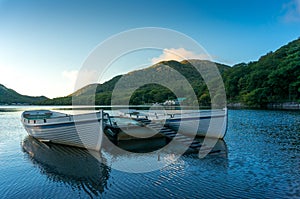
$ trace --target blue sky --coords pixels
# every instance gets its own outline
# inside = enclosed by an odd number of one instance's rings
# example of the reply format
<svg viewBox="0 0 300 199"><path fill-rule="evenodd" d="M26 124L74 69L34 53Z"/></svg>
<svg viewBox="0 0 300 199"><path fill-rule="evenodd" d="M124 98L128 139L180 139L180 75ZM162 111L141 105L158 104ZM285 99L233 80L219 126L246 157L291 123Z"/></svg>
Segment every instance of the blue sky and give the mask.
<svg viewBox="0 0 300 199"><path fill-rule="evenodd" d="M172 29L183 33L192 38L205 48L216 61L232 65L242 62L256 61L260 56L276 49L300 36L300 0L253 1L221 0L200 1L192 0L182 1L170 0L154 0L150 1L130 0L126 1L60 0L0 0L0 83L23 94L30 95L44 95L51 98L70 94L73 90L77 72L81 68L82 64L89 54L97 45L113 35L133 28L150 27L159 27ZM116 65L115 69L108 73L106 78L135 69L130 63L123 60L122 64ZM159 58L163 51L148 54ZM141 57L149 60L142 63L151 64L151 57Z"/></svg>

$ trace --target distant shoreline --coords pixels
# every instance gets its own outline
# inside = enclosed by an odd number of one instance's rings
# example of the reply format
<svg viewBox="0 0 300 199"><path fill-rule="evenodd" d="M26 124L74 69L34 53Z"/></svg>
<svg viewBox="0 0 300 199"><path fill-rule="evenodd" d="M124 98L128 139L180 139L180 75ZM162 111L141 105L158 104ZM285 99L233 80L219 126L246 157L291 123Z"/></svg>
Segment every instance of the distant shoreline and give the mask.
<svg viewBox="0 0 300 199"><path fill-rule="evenodd" d="M296 110L300 110L300 103L292 102L288 102L284 103L276 103L268 104L268 108L273 109L281 109Z"/></svg>
<svg viewBox="0 0 300 199"><path fill-rule="evenodd" d="M266 109L273 110L300 110L300 103L295 102L275 103L266 104L268 105L265 107L256 107L248 106L242 103L238 102L236 103L228 103L227 106L230 109L252 109L257 110L261 109L262 110ZM72 105L54 105L56 104L50 105L45 105L25 104L0 104L0 107L5 107L9 108L18 107L35 107L33 106L42 107L60 107L68 109L72 107ZM93 106L89 105L78 105L77 108L84 108L84 109L93 107L100 108L102 107L106 109L112 107L109 105L97 105ZM151 105L132 105L131 108L142 108L151 107ZM169 109L178 108L181 106L167 106L164 108ZM113 106L115 107L124 108L128 106L123 106L119 105L121 106ZM205 107L204 109L210 109L209 107ZM183 108L189 106L182 106ZM204 107L200 107L201 110Z"/></svg>
<svg viewBox="0 0 300 199"><path fill-rule="evenodd" d="M239 103L230 103L226 106L230 109L262 109L279 110L300 110L300 103L294 102L275 103L271 103L267 104L267 106L263 108L259 107L254 107L248 106L242 103L238 102Z"/></svg>

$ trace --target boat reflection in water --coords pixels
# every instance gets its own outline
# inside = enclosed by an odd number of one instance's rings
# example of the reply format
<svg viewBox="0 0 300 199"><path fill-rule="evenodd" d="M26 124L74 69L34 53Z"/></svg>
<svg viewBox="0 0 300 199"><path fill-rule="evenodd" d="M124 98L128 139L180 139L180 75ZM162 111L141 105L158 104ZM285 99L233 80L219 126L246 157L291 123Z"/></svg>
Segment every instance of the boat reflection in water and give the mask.
<svg viewBox="0 0 300 199"><path fill-rule="evenodd" d="M65 146L57 144L49 143L46 144L41 142L30 136L28 136L23 140L22 145L23 151L29 155L29 157L33 164L39 168L41 173L46 175L51 180L56 182L58 181L63 183L68 184L77 189L81 189L89 194L96 195L100 195L103 191L109 178L110 168L100 162L105 161L100 152L91 152L85 149L74 147Z"/></svg>
<svg viewBox="0 0 300 199"><path fill-rule="evenodd" d="M175 176L180 175L192 169L196 176L204 176L201 182L205 184L208 176L212 170L219 172L226 172L228 167L227 148L226 143L222 140L218 140L216 144L204 158L199 159L198 151L192 150L187 150L185 154L180 154L182 150L182 143L175 144L170 146L163 139L151 140L136 140L122 141L112 147L110 146L102 145L101 152L89 151L84 149L51 143L46 144L28 136L23 140L22 145L23 151L28 154L29 158L36 167L39 168L41 174L46 175L51 181L61 183L72 186L74 190L84 191L87 195L99 197L103 194L122 195L122 190L120 194L118 189L109 189L111 183L125 191L123 186L128 187L136 187L140 180L141 175L130 175L131 183L125 185L124 179L120 178L120 175L129 176L121 172L110 172L114 169L131 173L150 172L144 175L150 178L157 175L165 176L171 173ZM110 181L118 180L118 183L111 182L107 182L110 177ZM203 138L197 138L199 142L203 142ZM183 179L188 183L190 178ZM181 189L188 189L186 186ZM166 177L166 181L171 180ZM111 176L112 174L117 176Z"/></svg>
<svg viewBox="0 0 300 199"><path fill-rule="evenodd" d="M186 149L181 142L174 142L170 145L162 139L142 140L119 141L115 147L102 145L102 153L107 157L107 163L113 168L123 171L136 173L153 171L161 169L165 167L167 168L173 164L181 163L186 161L201 165L208 170L212 170L218 168L227 170L228 166L228 150L225 141L220 139L214 140L212 141L216 143L212 148L207 147L203 144L204 138L196 138L199 143L202 144L201 149L203 151L207 150L207 155L203 158L199 158L199 149L197 150L190 148ZM205 139L206 141L211 138L205 138ZM185 150L185 153L181 153Z"/></svg>

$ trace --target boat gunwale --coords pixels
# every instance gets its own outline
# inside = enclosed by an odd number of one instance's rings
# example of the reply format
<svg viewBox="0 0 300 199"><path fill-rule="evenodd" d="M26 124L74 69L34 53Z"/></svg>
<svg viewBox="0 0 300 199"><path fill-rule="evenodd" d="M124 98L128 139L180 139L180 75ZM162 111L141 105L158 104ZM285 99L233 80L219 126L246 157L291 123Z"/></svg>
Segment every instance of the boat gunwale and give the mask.
<svg viewBox="0 0 300 199"><path fill-rule="evenodd" d="M23 125L29 128L36 127L60 125L67 125L81 123L87 123L95 121L99 122L102 120L101 115L102 115L102 111L99 111L91 113L86 113L75 115L66 114L64 116L60 116L48 118L29 119L24 117L24 113L26 112L30 112L31 111L26 111L22 113L21 117L21 121ZM96 114L97 117L97 113L101 113L100 117L92 118L84 118L80 120L81 119L76 119L76 117L81 116L92 114ZM54 120L61 119L64 118L68 118L68 120L60 121L52 121ZM59 112L49 111L53 113L65 114L60 112ZM36 121L44 121L44 123L36 123ZM34 123L30 123L33 121L34 121Z"/></svg>
<svg viewBox="0 0 300 199"><path fill-rule="evenodd" d="M24 126L32 129L36 129L53 128L57 128L57 126L62 126L60 127L67 126L72 126L77 124L81 125L79 124L95 122L100 123L101 119L94 119L92 120L88 120L76 121L72 121L56 123L39 123L41 124L34 123L36 124L30 123L23 123Z"/></svg>
<svg viewBox="0 0 300 199"><path fill-rule="evenodd" d="M175 118L167 118L166 121L171 122L183 121L188 120L186 121L191 120L198 120L205 119L218 118L227 117L227 116L225 113L224 115L220 115L204 116L199 116L191 117Z"/></svg>
<svg viewBox="0 0 300 199"><path fill-rule="evenodd" d="M35 112L42 111L49 111L51 113L56 113L61 114L61 116L57 116L49 118L50 119L62 118L67 117L72 117L72 116L74 117L86 115L93 114L101 113L103 111L99 111L88 113L72 114L66 114L59 112L48 110L34 110L30 111L24 111L21 116L23 116L21 117L25 119L32 120L25 117L24 116L25 113L28 112L32 112L37 111ZM35 119L38 120L40 119ZM40 120L42 120L41 118Z"/></svg>

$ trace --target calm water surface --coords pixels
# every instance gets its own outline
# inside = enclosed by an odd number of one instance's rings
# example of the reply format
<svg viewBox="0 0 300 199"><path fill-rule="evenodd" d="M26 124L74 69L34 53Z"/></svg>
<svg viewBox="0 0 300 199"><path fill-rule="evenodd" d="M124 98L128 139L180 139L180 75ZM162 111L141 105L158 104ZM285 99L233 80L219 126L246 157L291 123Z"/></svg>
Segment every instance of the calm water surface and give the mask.
<svg viewBox="0 0 300 199"><path fill-rule="evenodd" d="M20 122L21 109L4 109L0 107L0 198L126 198L249 198L300 198L300 112L292 111L235 110L229 110L229 126L225 141L220 144L225 148L222 152L209 155L203 159L199 159L196 154L188 154L183 156L170 165L158 170L146 173L128 173L113 169L114 165L128 167L138 159L145 161L143 166L155 164L165 164L168 160L172 161L172 153L162 160L156 155L141 154L137 156L128 156L120 154L115 154L105 150L92 155L84 150L56 145L44 145L28 137ZM107 163L102 165L98 160Z"/></svg>

